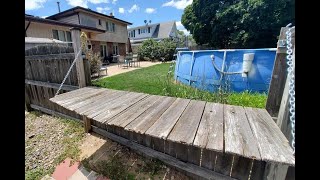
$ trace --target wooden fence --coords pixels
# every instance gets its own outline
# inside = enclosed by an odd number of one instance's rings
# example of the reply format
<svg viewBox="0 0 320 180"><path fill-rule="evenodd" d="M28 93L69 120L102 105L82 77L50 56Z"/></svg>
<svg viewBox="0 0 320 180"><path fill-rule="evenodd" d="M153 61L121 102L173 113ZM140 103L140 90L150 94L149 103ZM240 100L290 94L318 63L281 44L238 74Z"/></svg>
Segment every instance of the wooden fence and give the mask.
<svg viewBox="0 0 320 180"><path fill-rule="evenodd" d="M279 39L277 49L271 81L269 89L267 102L266 105L266 109L272 117L273 116L275 121L291 144L292 140L291 129L291 122L289 118L290 113L289 112L289 79L287 76L288 71L287 70L288 68L286 56L286 43L281 45L281 41L286 41L286 31L289 29L286 27L282 27L280 31ZM275 171L281 172L280 174L286 175L286 179L295 179L295 167L280 167L270 166L270 172L277 172ZM295 29L291 29L292 35L293 62L293 71L295 71Z"/></svg>
<svg viewBox="0 0 320 180"><path fill-rule="evenodd" d="M67 73L75 57L74 52L74 48L56 45L43 45L34 47L25 51L25 95L26 109L29 110L34 109L42 111L46 113L53 114L61 115L69 118L79 118L78 115L67 110L50 102L49 99L55 95L60 85ZM62 93L74 90L79 88L79 84L77 70L74 65L60 92ZM91 80L90 65L88 61L84 59L83 62L85 78L85 82L86 86L91 85Z"/></svg>

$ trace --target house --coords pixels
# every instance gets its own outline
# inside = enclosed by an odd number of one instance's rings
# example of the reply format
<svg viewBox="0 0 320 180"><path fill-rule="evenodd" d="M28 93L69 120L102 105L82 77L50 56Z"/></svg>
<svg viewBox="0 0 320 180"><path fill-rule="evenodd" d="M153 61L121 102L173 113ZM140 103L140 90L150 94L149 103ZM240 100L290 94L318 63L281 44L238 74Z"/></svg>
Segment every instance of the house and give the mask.
<svg viewBox="0 0 320 180"><path fill-rule="evenodd" d="M165 22L153 24L148 24L141 26L130 28L128 28L128 33L133 51L136 52L138 46L142 44L142 42L146 40L151 38L157 41L158 41L165 38L177 38L178 36L177 30L176 23L175 21L168 21L170 22Z"/></svg>
<svg viewBox="0 0 320 180"><path fill-rule="evenodd" d="M34 37L55 39L66 42L72 42L70 28L74 27L79 28L86 33L91 42L91 46L94 53L100 53L101 57L109 56L114 54L125 55L128 50L128 43L127 26L132 24L132 23L116 18L110 12L110 15L107 15L93 11L93 10L77 6L73 8L61 12L48 17L44 18L35 17L30 15L25 14L25 37Z"/></svg>

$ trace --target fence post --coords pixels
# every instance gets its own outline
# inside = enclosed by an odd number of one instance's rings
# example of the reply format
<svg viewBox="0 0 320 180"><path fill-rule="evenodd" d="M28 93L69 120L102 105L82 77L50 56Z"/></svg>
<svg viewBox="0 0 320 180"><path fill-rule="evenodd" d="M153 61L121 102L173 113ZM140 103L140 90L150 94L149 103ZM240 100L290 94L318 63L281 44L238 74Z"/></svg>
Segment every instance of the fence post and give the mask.
<svg viewBox="0 0 320 180"><path fill-rule="evenodd" d="M91 120L84 115L83 114L82 119L84 123L84 128L86 133L89 133L91 130Z"/></svg>
<svg viewBox="0 0 320 180"><path fill-rule="evenodd" d="M30 105L31 103L29 96L27 92L26 86L25 88L25 110L28 112L30 112L32 109Z"/></svg>
<svg viewBox="0 0 320 180"><path fill-rule="evenodd" d="M80 53L80 57L79 55L78 58L76 62L76 68L77 72L78 84L79 88L85 87L86 86L86 82L84 68L82 55ZM78 28L70 28L71 32L73 44L74 51L75 57L81 49L80 33L80 29Z"/></svg>

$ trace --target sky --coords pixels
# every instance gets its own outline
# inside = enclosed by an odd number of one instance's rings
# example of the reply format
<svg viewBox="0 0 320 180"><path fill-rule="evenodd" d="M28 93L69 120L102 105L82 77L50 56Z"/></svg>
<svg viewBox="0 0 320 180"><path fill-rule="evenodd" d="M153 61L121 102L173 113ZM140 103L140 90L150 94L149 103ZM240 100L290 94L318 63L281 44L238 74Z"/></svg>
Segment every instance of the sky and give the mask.
<svg viewBox="0 0 320 180"><path fill-rule="evenodd" d="M193 0L25 0L25 13L28 14L44 18L51 15L58 13L57 1L60 1L60 6L61 12L76 6L80 6L86 8L108 15L112 12L115 17L132 23L134 24L128 27L144 25L144 20L151 20L151 24L156 23L170 21L175 20L178 30L182 30L186 34L190 33L185 29L181 23L181 17L186 6L192 3Z"/></svg>

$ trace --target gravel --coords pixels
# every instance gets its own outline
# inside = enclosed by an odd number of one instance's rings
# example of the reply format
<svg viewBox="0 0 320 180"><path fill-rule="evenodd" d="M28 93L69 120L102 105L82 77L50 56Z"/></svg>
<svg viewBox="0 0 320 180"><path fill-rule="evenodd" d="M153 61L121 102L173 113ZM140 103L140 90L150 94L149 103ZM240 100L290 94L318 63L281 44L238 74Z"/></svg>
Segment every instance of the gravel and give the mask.
<svg viewBox="0 0 320 180"><path fill-rule="evenodd" d="M65 123L62 122L60 118L58 118L36 112L26 112L25 115L25 171L31 170L36 168L40 168L44 170L49 170L50 168L54 168L54 160L62 154L64 150L64 146L63 141L66 135L64 133L67 127Z"/></svg>

